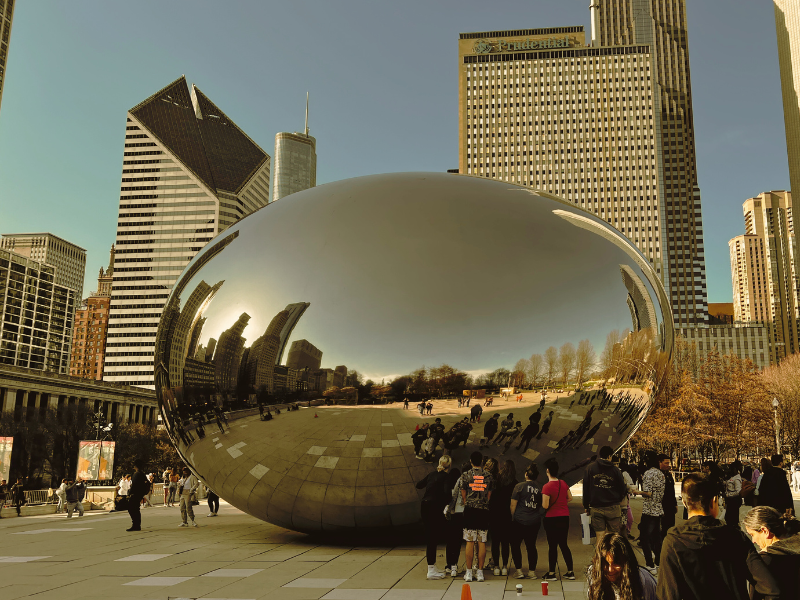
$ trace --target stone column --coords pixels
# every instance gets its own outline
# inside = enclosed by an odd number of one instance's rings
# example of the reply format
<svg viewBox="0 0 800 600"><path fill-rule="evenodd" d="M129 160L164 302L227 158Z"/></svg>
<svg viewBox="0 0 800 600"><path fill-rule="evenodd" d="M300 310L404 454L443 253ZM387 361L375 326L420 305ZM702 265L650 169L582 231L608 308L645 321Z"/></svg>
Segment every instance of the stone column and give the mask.
<svg viewBox="0 0 800 600"><path fill-rule="evenodd" d="M2 408L3 412L13 412L15 408L17 395L19 392L19 390L12 388L6 388L5 396Z"/></svg>
<svg viewBox="0 0 800 600"><path fill-rule="evenodd" d="M52 393L48 395L48 408L56 410L58 407L60 395L58 394L52 394Z"/></svg>

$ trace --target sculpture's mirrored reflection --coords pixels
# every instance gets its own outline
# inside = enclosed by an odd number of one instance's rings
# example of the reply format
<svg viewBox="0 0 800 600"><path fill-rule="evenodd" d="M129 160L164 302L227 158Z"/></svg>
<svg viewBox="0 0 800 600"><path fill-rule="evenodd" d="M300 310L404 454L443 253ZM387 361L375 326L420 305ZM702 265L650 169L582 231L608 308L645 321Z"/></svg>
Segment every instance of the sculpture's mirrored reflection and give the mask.
<svg viewBox="0 0 800 600"><path fill-rule="evenodd" d="M502 423L511 411L523 433L484 450L487 455L514 460L519 474L533 460L542 468L545 460L555 455L569 484L581 478L584 466L601 445L622 446L645 416L672 350L673 330L665 295L647 261L626 239L600 219L565 202L503 182L443 174L393 174L336 182L301 192L267 206L221 234L193 259L175 286L163 315L156 343L155 377L165 425L186 462L223 499L263 520L300 531L392 527L418 523L420 494L413 485L435 466L415 456L415 429L440 418L445 431L435 453L449 452L459 468L480 445L486 421L498 412ZM518 386L523 377L514 370L517 360L542 355L536 383L572 381L562 394L551 392L540 410L541 394L522 390L485 407L480 388ZM605 348L605 386L573 390L599 370L600 349ZM429 397L434 414L420 415L417 404ZM482 406L482 420L469 422L476 402ZM458 406L465 389L475 396L468 406ZM410 410L403 410L403 397L411 398ZM640 385L619 388L622 379ZM287 410L287 403L299 401L299 409ZM363 383L375 382L368 397Z"/></svg>

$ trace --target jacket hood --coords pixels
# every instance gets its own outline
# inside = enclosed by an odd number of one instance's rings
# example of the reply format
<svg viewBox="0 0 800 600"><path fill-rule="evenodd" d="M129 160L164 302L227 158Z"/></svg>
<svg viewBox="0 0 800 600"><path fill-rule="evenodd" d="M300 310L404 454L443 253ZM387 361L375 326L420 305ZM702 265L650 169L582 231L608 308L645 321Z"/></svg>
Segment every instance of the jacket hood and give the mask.
<svg viewBox="0 0 800 600"><path fill-rule="evenodd" d="M780 555L800 555L800 534L796 534L787 538L781 539L771 545L767 548L766 553Z"/></svg>
<svg viewBox="0 0 800 600"><path fill-rule="evenodd" d="M600 465L605 468L609 468L614 466L612 462L610 460L606 459L598 458L596 461L598 465Z"/></svg>
<svg viewBox="0 0 800 600"><path fill-rule="evenodd" d="M696 550L721 543L725 544L727 539L734 533L725 523L710 516L695 516L682 524L674 527L668 531L667 536L673 539L673 542L692 550Z"/></svg>

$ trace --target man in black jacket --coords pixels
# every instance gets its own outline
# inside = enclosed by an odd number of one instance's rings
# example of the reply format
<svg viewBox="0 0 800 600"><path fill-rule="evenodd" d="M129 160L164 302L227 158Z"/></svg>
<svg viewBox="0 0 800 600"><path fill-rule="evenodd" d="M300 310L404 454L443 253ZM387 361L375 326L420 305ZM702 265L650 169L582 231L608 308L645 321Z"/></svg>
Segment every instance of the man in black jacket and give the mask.
<svg viewBox="0 0 800 600"><path fill-rule="evenodd" d="M140 506L142 498L149 492L150 484L143 472L143 460L137 459L134 463L134 471L128 495L128 510L132 523L131 527L125 531L141 531L141 519Z"/></svg>
<svg viewBox="0 0 800 600"><path fill-rule="evenodd" d="M481 442L480 447L482 448L489 445L497 432L499 425L499 421L500 413L496 413L484 424L484 438Z"/></svg>
<svg viewBox="0 0 800 600"><path fill-rule="evenodd" d="M668 530L675 525L677 509L677 502L674 490L675 483L671 471L671 458L665 454L659 454L657 458L659 462L659 468L665 477L664 492L662 499L662 506L664 513L661 517L661 532L662 538L666 536Z"/></svg>
<svg viewBox="0 0 800 600"><path fill-rule="evenodd" d="M610 460L614 450L607 445L600 448L598 460L590 463L586 470L583 482L583 502L586 514L591 516L591 523L599 541L607 530L616 533L620 533L621 517L620 503L627 493L627 488L621 472Z"/></svg>
<svg viewBox="0 0 800 600"><path fill-rule="evenodd" d="M789 515L793 514L794 510L793 498L786 474L782 467L783 461L783 456L779 454L771 456L772 467L768 470L764 472L760 485L758 487L758 505L763 506L770 506L780 513Z"/></svg>
<svg viewBox="0 0 800 600"><path fill-rule="evenodd" d="M720 512L717 486L714 481L698 473L691 473L684 478L681 491L682 499L688 510L688 521L669 530L662 546L660 568L658 579L657 596L659 600L706 600L714 598L729 600L749 600L748 581L754 586L756 591L768 597L776 596L777 586L775 581L750 540L740 531L729 527L717 518Z"/></svg>

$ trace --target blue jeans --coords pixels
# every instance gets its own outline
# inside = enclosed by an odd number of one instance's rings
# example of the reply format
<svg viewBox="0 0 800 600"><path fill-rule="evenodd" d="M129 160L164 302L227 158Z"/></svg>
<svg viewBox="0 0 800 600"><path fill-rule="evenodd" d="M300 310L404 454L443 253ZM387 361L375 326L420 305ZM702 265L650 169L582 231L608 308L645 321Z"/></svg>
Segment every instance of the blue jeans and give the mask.
<svg viewBox="0 0 800 600"><path fill-rule="evenodd" d="M660 523L662 517L642 514L639 528L642 548L647 566L653 567L653 554L655 559L655 566L659 565L660 561L660 553L662 542Z"/></svg>

